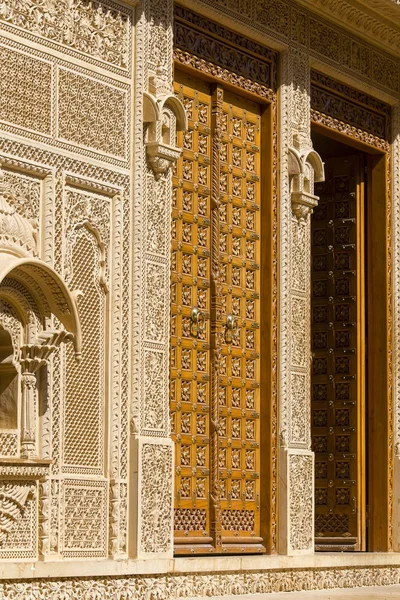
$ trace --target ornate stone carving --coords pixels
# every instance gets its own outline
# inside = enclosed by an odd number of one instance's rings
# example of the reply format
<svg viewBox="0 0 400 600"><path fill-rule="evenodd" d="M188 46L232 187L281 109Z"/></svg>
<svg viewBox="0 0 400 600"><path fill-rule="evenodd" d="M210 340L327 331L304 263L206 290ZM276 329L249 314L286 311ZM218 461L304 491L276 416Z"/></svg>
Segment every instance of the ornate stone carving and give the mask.
<svg viewBox="0 0 400 600"><path fill-rule="evenodd" d="M53 74L51 65L48 61L40 60L35 57L26 55L6 47L0 47L0 78L8 83L5 88L0 101L0 113L2 121L13 123L19 127L26 128L47 135L51 135L53 123L51 107Z"/></svg>
<svg viewBox="0 0 400 600"><path fill-rule="evenodd" d="M35 510L35 506L37 501L36 494L37 490L35 481L21 480L17 481L9 480L2 480L0 487L0 558L32 558L36 557L36 533L37 527Z"/></svg>
<svg viewBox="0 0 400 600"><path fill-rule="evenodd" d="M166 174L180 156L181 150L175 147L175 136L177 131L186 129L186 117L184 108L176 97L167 95L158 99L147 92L144 97L145 111L145 118L149 124L147 133L146 150L148 163L154 174L156 180L159 180L161 176Z"/></svg>
<svg viewBox="0 0 400 600"><path fill-rule="evenodd" d="M1 129L38 142L69 150L107 162L126 167L128 163L130 147L129 141L131 104L130 99L130 82L125 78L117 78L84 68L75 63L72 70L71 64L59 58L56 53L52 56L36 49L32 56L25 54L25 46L15 41L4 38L0 53L4 59L0 68L6 91L0 101Z"/></svg>
<svg viewBox="0 0 400 600"><path fill-rule="evenodd" d="M0 591L6 600L20 596L28 598L33 597L38 600L45 600L52 596L70 600L78 600L126 598L130 600L136 598L161 598L165 600L176 600L200 597L233 597L239 595L261 594L296 591L327 590L337 588L347 588L393 585L400 583L400 570L398 566L353 566L329 568L324 567L312 568L257 570L236 572L188 573L153 575L137 575L117 577L96 577L52 579L39 578L22 581L3 580L0 584Z"/></svg>
<svg viewBox="0 0 400 600"><path fill-rule="evenodd" d="M174 48L180 50L174 58L186 56L188 63L192 59L203 65L211 63L223 72L230 71L235 74L235 78L240 77L256 83L263 87L276 90L276 76L277 54L273 51L234 33L216 24L210 25L209 20L182 7L176 6L174 13ZM200 30L201 35L193 35L193 25ZM201 60L197 58L200 54Z"/></svg>
<svg viewBox="0 0 400 600"><path fill-rule="evenodd" d="M141 513L141 537L140 552L144 554L162 552L167 552L171 546L173 526L172 515L172 480L171 476L172 470L172 445L144 443L141 456L141 476L142 480L141 499L142 508Z"/></svg>
<svg viewBox="0 0 400 600"><path fill-rule="evenodd" d="M63 547L62 554L65 558L80 557L105 557L107 553L107 483L99 481L66 480L63 487L63 517L64 521L63 528Z"/></svg>
<svg viewBox="0 0 400 600"><path fill-rule="evenodd" d="M120 6L109 2L78 0L72 3L67 0L50 0L44 4L29 0L22 2L12 0L2 4L0 12L0 19L6 23L26 30L37 36L42 36L47 39L70 47L83 53L120 68L126 69L129 64L130 36L130 14Z"/></svg>
<svg viewBox="0 0 400 600"><path fill-rule="evenodd" d="M398 67L393 55L394 48L398 56L400 47L400 33L395 29L387 26L387 22L371 16L370 12L357 9L345 0L317 0L313 3L312 10L321 9L331 20L334 15L335 25L331 25L309 10L310 5L307 0L300 0L307 8L296 7L288 0L275 0L266 4L260 0L249 0L243 8L243 0L232 0L227 9L225 0L202 0L202 4L214 11L221 11L225 18L235 18L252 30L257 31L257 37L266 35L280 43L284 40L299 45L311 55L318 59L324 58L338 67L353 73L368 84L373 83L397 93L400 88L400 83L396 74ZM354 20L352 30L362 35L374 44L378 41L390 52L387 54L354 35L350 36L346 31L338 29L337 24L342 22L347 26ZM319 34L323 31L323 41L319 43Z"/></svg>
<svg viewBox="0 0 400 600"><path fill-rule="evenodd" d="M290 496L289 512L290 526L290 533L289 546L290 550L297 552L305 551L308 552L313 549L314 541L314 517L313 494L314 468L313 454L292 454L289 459L289 474Z"/></svg>
<svg viewBox="0 0 400 600"><path fill-rule="evenodd" d="M127 145L127 96L126 91L101 83L65 69L59 68L58 73L58 137L77 145L81 145L94 148L104 153L126 158L128 152Z"/></svg>

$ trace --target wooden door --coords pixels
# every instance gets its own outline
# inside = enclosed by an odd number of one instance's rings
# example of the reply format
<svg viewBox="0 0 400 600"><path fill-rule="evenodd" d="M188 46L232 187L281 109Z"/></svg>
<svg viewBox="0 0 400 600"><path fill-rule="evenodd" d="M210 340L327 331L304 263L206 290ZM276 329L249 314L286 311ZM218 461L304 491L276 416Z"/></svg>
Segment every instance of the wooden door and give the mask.
<svg viewBox="0 0 400 600"><path fill-rule="evenodd" d="M177 72L175 90L185 106L188 117L188 131L178 135L178 144L184 149L174 174L174 202L172 219L171 330L171 403L172 435L175 445L175 551L183 553L264 551L260 534L260 395L259 386L260 196L260 161L261 111L259 105L229 93L221 87L198 80Z"/></svg>
<svg viewBox="0 0 400 600"><path fill-rule="evenodd" d="M316 186L320 201L312 217L312 434L315 457L315 530L317 550L365 550L365 378L364 261L364 193L362 156L346 156L342 158L328 159L325 164L326 181Z"/></svg>

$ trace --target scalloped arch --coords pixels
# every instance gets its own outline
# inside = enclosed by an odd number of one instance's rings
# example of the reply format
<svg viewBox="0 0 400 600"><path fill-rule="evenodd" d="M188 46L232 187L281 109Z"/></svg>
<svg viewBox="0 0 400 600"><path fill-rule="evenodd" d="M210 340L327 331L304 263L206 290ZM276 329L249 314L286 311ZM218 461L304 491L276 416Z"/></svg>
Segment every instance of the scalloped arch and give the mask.
<svg viewBox="0 0 400 600"><path fill-rule="evenodd" d="M59 320L63 325L67 331L73 335L76 358L79 358L81 354L81 330L76 300L74 295L60 276L48 265L39 259L33 258L19 258L8 255L4 255L0 257L0 286L5 277L15 278L23 282L34 298L38 296L35 290L31 288L30 278L33 278L46 299L51 311Z"/></svg>

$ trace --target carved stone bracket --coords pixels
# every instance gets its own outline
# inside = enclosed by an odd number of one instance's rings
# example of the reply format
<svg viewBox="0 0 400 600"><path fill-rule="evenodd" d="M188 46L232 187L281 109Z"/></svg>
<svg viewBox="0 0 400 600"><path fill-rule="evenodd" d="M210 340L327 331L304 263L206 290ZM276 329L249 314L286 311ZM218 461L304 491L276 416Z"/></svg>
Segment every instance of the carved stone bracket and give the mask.
<svg viewBox="0 0 400 600"><path fill-rule="evenodd" d="M157 180L168 172L171 167L178 159L182 151L174 145L176 131L186 130L187 126L187 121L184 108L179 99L172 95L167 95L157 99L156 97L146 91L144 94L144 120L148 126L147 131L146 152L148 164L154 173L155 179Z"/></svg>
<svg viewBox="0 0 400 600"><path fill-rule="evenodd" d="M146 145L148 163L153 171L156 180L160 179L161 175L165 175L170 168L178 159L181 153L181 150L165 144L156 142L148 142Z"/></svg>

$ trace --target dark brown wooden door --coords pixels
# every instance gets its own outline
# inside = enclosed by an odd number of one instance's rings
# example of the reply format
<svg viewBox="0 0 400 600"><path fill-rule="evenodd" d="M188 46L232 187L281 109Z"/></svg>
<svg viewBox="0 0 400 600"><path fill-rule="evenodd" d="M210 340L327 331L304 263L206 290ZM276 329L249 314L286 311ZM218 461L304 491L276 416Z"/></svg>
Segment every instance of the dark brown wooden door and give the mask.
<svg viewBox="0 0 400 600"><path fill-rule="evenodd" d="M325 161L326 181L316 186L316 192L321 199L312 217L312 433L315 456L315 530L317 550L365 550L365 391L364 254L364 193L362 156L346 156Z"/></svg>

